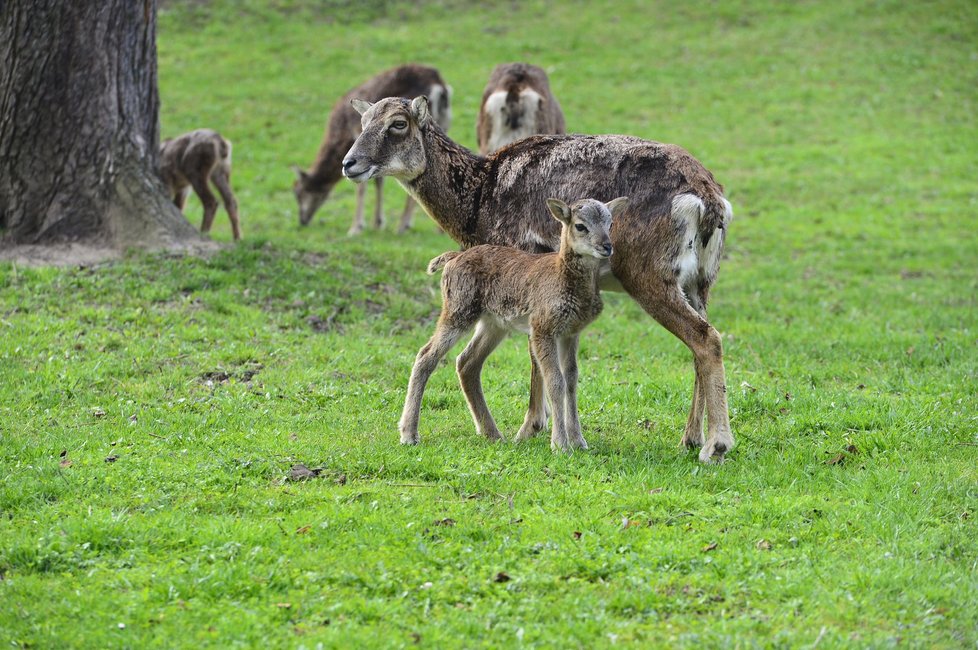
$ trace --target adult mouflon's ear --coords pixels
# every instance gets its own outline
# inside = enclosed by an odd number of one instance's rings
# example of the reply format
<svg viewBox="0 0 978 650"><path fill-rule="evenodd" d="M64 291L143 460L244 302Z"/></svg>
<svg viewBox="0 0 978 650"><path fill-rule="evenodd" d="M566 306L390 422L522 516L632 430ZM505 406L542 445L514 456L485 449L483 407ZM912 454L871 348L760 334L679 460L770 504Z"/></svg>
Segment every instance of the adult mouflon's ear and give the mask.
<svg viewBox="0 0 978 650"><path fill-rule="evenodd" d="M613 219L617 219L624 211L628 207L629 201L629 197L619 197L605 204L611 213Z"/></svg>
<svg viewBox="0 0 978 650"><path fill-rule="evenodd" d="M430 119L430 107L428 98L424 95L420 95L411 102L411 112L416 121L421 128L425 127Z"/></svg>
<svg viewBox="0 0 978 650"><path fill-rule="evenodd" d="M571 219L571 211L568 205L559 199L553 198L548 198L546 201L547 206L554 218L565 224L569 224Z"/></svg>
<svg viewBox="0 0 978 650"><path fill-rule="evenodd" d="M362 116L373 104L367 101L359 99L352 99L351 104L356 111Z"/></svg>

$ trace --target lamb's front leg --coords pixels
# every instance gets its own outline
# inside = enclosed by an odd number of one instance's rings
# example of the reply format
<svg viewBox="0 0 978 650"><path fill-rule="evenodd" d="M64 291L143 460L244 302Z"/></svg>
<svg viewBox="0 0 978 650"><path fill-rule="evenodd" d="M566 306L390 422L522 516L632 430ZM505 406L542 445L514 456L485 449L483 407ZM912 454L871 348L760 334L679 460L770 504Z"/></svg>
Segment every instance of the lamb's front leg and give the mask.
<svg viewBox="0 0 978 650"><path fill-rule="evenodd" d="M553 410L553 418L551 444L552 449L556 450L569 451L573 449L567 436L565 415L566 393L566 384L560 367L558 346L554 338L549 336L542 336L534 333L530 335L533 353L539 365L543 378L543 382Z"/></svg>
<svg viewBox="0 0 978 650"><path fill-rule="evenodd" d="M587 449L588 445L583 436L580 423L577 399L578 367L577 362L577 354L579 337L575 335L558 339L558 347L561 367L566 384L566 403L565 407L566 415L567 438L571 447Z"/></svg>
<svg viewBox="0 0 978 650"><path fill-rule="evenodd" d="M530 347L531 371L529 405L524 421L516 436L517 442L529 439L535 436L547 426L548 412L542 375L538 364L533 355L531 342Z"/></svg>

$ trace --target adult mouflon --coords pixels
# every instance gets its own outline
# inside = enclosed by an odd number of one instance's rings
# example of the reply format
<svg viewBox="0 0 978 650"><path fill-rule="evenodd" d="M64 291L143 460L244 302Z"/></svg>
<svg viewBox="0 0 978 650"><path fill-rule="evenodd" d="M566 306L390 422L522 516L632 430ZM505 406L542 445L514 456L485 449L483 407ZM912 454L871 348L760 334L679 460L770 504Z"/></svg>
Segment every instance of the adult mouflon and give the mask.
<svg viewBox="0 0 978 650"><path fill-rule="evenodd" d="M566 201L583 195L603 201L620 196L629 196L629 207L616 219L610 234L616 254L602 265L602 288L623 290L693 351L695 374L692 403L681 444L701 448L700 461L719 460L735 444L729 421L721 335L707 322L707 299L717 271L732 210L713 174L681 147L620 135L576 135L530 136L484 158L451 141L433 119L425 96L410 100L388 97L374 104L354 99L353 105L361 114L362 132L343 160L343 174L359 183L380 176L394 176L448 235L465 247L489 243L536 252L555 251L559 245L559 225L536 207L552 196ZM531 392L540 390L539 368L532 367ZM527 414L528 419L545 422L545 413ZM704 411L709 429L704 440Z"/></svg>

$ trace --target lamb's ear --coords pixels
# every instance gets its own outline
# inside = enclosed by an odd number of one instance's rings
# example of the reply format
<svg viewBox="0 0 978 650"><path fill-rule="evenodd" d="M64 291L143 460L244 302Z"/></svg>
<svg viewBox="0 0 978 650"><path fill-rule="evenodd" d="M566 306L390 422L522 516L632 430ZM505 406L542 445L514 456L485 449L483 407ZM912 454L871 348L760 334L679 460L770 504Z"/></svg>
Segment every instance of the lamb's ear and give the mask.
<svg viewBox="0 0 978 650"><path fill-rule="evenodd" d="M430 109L428 97L424 95L420 95L411 102L411 110L412 114L419 126L419 127L424 128L430 119Z"/></svg>
<svg viewBox="0 0 978 650"><path fill-rule="evenodd" d="M605 204L611 213L613 220L618 218L628 206L629 202L629 197L619 197Z"/></svg>
<svg viewBox="0 0 978 650"><path fill-rule="evenodd" d="M571 218L571 211L568 205L564 202L555 198L548 198L546 201L548 208L555 219L565 224L570 224Z"/></svg>
<svg viewBox="0 0 978 650"><path fill-rule="evenodd" d="M356 111L362 116L373 104L367 101L359 99L352 99L351 104Z"/></svg>

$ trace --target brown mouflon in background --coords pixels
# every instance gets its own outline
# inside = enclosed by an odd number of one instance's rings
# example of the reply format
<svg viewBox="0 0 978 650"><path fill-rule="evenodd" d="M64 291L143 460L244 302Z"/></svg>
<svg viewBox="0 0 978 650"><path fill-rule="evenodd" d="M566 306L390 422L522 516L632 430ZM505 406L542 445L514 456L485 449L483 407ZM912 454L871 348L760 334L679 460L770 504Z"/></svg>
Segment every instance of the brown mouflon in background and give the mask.
<svg viewBox="0 0 978 650"><path fill-rule="evenodd" d="M183 211L191 187L202 202L204 210L201 231L207 234L210 230L219 205L209 186L209 182L213 182L221 196L230 220L234 241L241 240L241 233L237 203L230 185L232 144L215 131L206 129L199 129L162 142L160 149L160 174L170 196L177 208Z"/></svg>

